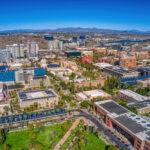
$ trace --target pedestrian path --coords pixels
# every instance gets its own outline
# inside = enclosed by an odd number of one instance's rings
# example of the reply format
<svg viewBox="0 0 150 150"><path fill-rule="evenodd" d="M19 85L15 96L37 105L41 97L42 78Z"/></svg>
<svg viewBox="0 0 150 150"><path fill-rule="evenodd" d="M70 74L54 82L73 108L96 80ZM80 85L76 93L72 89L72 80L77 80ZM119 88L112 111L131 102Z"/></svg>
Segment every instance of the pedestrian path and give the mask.
<svg viewBox="0 0 150 150"><path fill-rule="evenodd" d="M61 147L66 141L72 132L78 125L79 124L81 119L79 118L75 120L75 121L70 128L63 137L57 144L54 148L54 150L59 150Z"/></svg>

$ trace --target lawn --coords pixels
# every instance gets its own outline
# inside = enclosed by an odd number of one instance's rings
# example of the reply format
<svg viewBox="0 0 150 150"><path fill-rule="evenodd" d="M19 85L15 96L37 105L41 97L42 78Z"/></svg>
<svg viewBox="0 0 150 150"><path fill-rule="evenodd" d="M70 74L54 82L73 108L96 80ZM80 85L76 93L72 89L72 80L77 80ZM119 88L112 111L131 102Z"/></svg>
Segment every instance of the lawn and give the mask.
<svg viewBox="0 0 150 150"><path fill-rule="evenodd" d="M86 144L82 144L81 142L80 149L83 150L105 150L105 148L106 144L103 142L105 141L103 141L95 135L94 134L89 132L88 134L87 132L86 140L87 138L87 143ZM74 150L78 150L79 149L77 145L76 144Z"/></svg>
<svg viewBox="0 0 150 150"><path fill-rule="evenodd" d="M36 134L36 140L38 143L39 141L42 146L43 144L44 150L48 150L52 149L55 144L59 141L70 127L72 123L71 121L67 121L67 122L60 124L53 125L49 126L43 126L39 128L35 128ZM7 133L7 137L5 143L11 145L12 149L13 150L27 150L29 149L29 145L31 145L31 141L32 141L31 135L34 136L27 130L21 130L23 131L19 131L11 132ZM0 150L3 150L4 145L1 145L0 148Z"/></svg>
<svg viewBox="0 0 150 150"><path fill-rule="evenodd" d="M98 137L93 133L89 131L84 131L84 137L83 135L84 139L83 137L84 140L78 144L78 142L76 142L72 145L74 146L71 146L71 150L80 150L78 149L83 150L105 150L105 147L106 145L104 141ZM76 129L74 129L74 130L67 140L61 148L61 150L65 150L70 147L71 142L78 136L79 138L79 134L82 132L81 129L82 129L82 125L78 125L80 126L76 127ZM77 131L81 131L81 132L79 132Z"/></svg>

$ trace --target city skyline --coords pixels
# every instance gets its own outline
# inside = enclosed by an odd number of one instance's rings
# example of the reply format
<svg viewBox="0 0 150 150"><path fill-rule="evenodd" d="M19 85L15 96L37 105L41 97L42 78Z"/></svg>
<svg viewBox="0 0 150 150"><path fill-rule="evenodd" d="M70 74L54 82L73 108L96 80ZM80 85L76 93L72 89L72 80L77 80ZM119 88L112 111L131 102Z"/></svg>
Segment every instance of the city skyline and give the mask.
<svg viewBox="0 0 150 150"><path fill-rule="evenodd" d="M43 0L19 0L21 1L16 0L8 1L10 0L0 1L1 8L0 11L0 30L23 29L53 29L67 27L92 27L108 29L126 30L130 30L135 29L146 31L150 31L149 11L149 7L150 3L148 0L135 0L131 1L127 0L125 1L113 0L115 1L109 0L106 1L102 0L91 0L87 1L83 0L75 0L77 1L65 0L67 1L61 0L53 1L47 0L41 1Z"/></svg>

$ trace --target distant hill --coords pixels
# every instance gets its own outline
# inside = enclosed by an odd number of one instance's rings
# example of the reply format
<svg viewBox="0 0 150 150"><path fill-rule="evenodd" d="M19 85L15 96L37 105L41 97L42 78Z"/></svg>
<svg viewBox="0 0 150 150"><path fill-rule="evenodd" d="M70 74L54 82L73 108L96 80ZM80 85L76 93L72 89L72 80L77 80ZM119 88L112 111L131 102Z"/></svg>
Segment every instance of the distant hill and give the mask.
<svg viewBox="0 0 150 150"><path fill-rule="evenodd" d="M19 33L17 34L22 33L38 33L51 32L55 32L70 33L97 33L112 34L150 34L150 31L146 31L132 30L119 30L105 29L93 28L89 28L73 27L69 27L65 28L51 29L36 29L38 30L28 29L8 30L0 31L0 34Z"/></svg>

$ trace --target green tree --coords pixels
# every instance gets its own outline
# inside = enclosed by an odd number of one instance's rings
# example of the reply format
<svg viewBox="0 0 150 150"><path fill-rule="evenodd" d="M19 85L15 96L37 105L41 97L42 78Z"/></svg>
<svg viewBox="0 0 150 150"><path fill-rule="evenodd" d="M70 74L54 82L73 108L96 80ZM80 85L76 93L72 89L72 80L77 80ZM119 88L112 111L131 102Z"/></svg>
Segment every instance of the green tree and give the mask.
<svg viewBox="0 0 150 150"><path fill-rule="evenodd" d="M3 144L5 142L6 138L6 134L4 129L0 129L0 144Z"/></svg>
<svg viewBox="0 0 150 150"><path fill-rule="evenodd" d="M4 106L4 108L3 108L6 114L8 114L10 110L10 107L8 106Z"/></svg>
<svg viewBox="0 0 150 150"><path fill-rule="evenodd" d="M104 87L103 85L103 89L110 93L114 92L112 91L118 89L119 89L120 85L119 79L117 77L113 76L110 77L109 76L105 82Z"/></svg>
<svg viewBox="0 0 150 150"><path fill-rule="evenodd" d="M69 80L73 81L74 82L76 75L75 73L71 73L71 75L69 75Z"/></svg>
<svg viewBox="0 0 150 150"><path fill-rule="evenodd" d="M81 108L90 108L92 105L93 104L89 101L84 101L80 103Z"/></svg>
<svg viewBox="0 0 150 150"><path fill-rule="evenodd" d="M110 145L108 148L108 150L117 150L117 149L114 145Z"/></svg>

